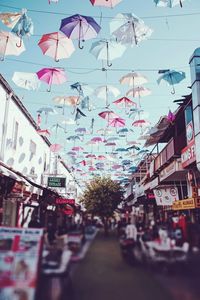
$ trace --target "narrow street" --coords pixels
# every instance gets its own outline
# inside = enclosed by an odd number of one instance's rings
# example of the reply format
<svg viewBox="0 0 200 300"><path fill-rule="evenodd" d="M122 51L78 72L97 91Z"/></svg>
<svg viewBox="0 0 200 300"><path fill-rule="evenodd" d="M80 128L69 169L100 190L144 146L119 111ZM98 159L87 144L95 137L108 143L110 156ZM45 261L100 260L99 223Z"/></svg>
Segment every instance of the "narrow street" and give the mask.
<svg viewBox="0 0 200 300"><path fill-rule="evenodd" d="M72 281L71 286L69 289L69 293L64 299L77 300L114 300L129 299L131 298L139 300L151 300L155 299L170 300L174 299L170 294L167 288L163 287L162 285L152 274L141 268L135 268L124 262L121 256L117 238L113 233L108 237L104 237L102 233L99 233L96 238L86 256L75 269L72 275Z"/></svg>

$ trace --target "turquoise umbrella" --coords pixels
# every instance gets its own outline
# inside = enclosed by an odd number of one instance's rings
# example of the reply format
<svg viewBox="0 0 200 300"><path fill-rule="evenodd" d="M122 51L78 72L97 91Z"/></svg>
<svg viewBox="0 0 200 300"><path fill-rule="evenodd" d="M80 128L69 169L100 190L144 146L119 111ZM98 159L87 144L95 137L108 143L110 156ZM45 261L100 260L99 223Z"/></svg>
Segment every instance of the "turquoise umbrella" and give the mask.
<svg viewBox="0 0 200 300"><path fill-rule="evenodd" d="M181 8L183 5L182 3L184 3L182 2L186 0L154 0L154 4L155 2L156 6L163 7L167 7L171 8L177 5L180 5Z"/></svg>
<svg viewBox="0 0 200 300"><path fill-rule="evenodd" d="M167 82L168 84L172 86L172 90L171 93L174 94L175 94L175 90L174 85L180 83L186 77L185 72L172 70L161 70L160 69L159 74L163 74L158 78L157 82L159 85L162 80L163 80Z"/></svg>

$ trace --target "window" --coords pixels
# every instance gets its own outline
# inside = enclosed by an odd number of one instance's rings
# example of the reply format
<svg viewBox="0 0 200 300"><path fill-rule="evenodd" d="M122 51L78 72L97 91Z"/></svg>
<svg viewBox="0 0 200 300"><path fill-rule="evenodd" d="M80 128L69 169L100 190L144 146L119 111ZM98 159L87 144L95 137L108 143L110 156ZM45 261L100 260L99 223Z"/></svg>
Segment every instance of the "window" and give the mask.
<svg viewBox="0 0 200 300"><path fill-rule="evenodd" d="M29 149L32 155L33 153L33 155L36 154L36 143L35 143L31 140L30 139L30 144Z"/></svg>
<svg viewBox="0 0 200 300"><path fill-rule="evenodd" d="M16 150L17 146L17 142L18 134L19 123L15 121L14 123L13 132L12 144L12 148Z"/></svg>

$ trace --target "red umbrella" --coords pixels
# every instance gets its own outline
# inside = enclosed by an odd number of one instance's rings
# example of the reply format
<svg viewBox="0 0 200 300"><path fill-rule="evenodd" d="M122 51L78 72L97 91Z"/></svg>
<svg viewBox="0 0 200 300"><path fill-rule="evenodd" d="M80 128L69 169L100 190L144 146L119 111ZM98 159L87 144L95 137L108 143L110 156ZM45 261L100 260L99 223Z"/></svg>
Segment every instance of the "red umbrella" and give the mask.
<svg viewBox="0 0 200 300"><path fill-rule="evenodd" d="M109 121L109 125L113 127L124 127L125 125L125 120L119 117L118 117L116 118L115 118Z"/></svg>
<svg viewBox="0 0 200 300"><path fill-rule="evenodd" d="M128 98L127 97L123 97L119 99L113 102L113 103L119 107L124 108L125 108L125 110L130 107L133 106L137 107L137 106L136 102L134 102Z"/></svg>
<svg viewBox="0 0 200 300"><path fill-rule="evenodd" d="M38 77L41 81L43 81L49 85L49 92L51 89L51 85L53 84L58 85L63 83L66 82L67 79L66 76L64 69L60 68L43 68L36 73Z"/></svg>
<svg viewBox="0 0 200 300"><path fill-rule="evenodd" d="M42 136L49 136L50 134L49 130L45 129L41 129L37 130L37 133Z"/></svg>
<svg viewBox="0 0 200 300"><path fill-rule="evenodd" d="M119 118L119 116L112 111L104 111L100 113L99 112L99 116L108 121L108 127L109 125L110 120L114 119L115 118Z"/></svg>
<svg viewBox="0 0 200 300"><path fill-rule="evenodd" d="M149 126L150 124L148 121L144 120L137 120L133 122L132 125L136 127L138 127Z"/></svg>

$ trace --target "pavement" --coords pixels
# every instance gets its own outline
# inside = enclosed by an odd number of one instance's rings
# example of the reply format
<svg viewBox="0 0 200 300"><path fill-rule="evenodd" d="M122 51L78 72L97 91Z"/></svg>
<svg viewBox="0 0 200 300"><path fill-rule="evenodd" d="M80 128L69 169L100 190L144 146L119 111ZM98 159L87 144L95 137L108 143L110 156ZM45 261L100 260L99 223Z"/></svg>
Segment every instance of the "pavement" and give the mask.
<svg viewBox="0 0 200 300"><path fill-rule="evenodd" d="M141 268L135 268L124 261L121 256L117 237L113 234L107 237L104 236L102 232L99 232L88 251L84 259L75 265L74 269L72 265L72 271L70 275L71 279L63 298L63 299L68 300L120 300L124 299L147 300L175 300L167 287L166 287L149 272Z"/></svg>

